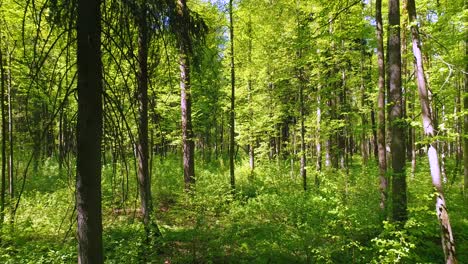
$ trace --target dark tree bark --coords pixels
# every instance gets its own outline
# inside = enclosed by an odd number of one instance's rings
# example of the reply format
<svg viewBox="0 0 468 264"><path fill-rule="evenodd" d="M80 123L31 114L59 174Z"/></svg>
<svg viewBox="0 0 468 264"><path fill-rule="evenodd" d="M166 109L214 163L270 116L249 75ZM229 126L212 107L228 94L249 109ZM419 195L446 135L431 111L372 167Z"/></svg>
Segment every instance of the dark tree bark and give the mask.
<svg viewBox="0 0 468 264"><path fill-rule="evenodd" d="M180 28L179 31L179 55L180 79L181 95L182 129L183 151L183 157L184 177L185 189L188 191L195 182L194 150L195 147L194 142L194 137L192 128L191 105L192 105L190 75L190 65L191 43L189 32L189 11L185 0L177 0L177 10Z"/></svg>
<svg viewBox="0 0 468 264"><path fill-rule="evenodd" d="M137 18L136 18L138 26L138 74L137 78L138 84L137 96L139 104L138 119L138 141L136 146L138 163L138 178L141 206L141 210L143 217L143 222L145 226L147 237L148 239L150 236L150 227L155 224L151 220L152 208L151 180L149 170L149 159L148 136L148 53L149 38L148 29L148 22L146 17L147 11L147 2L143 1L138 11Z"/></svg>
<svg viewBox="0 0 468 264"><path fill-rule="evenodd" d="M436 211L441 230L442 245L445 257L446 263L452 264L457 262L455 255L455 245L444 195L443 191L441 175L441 168L438 157L435 135L435 128L433 118L431 112L431 106L428 93L427 84L424 74L424 70L419 31L416 21L417 19L416 8L414 0L407 0L407 6L411 28L413 52L416 65L416 70L417 84L421 106L424 132L426 137L430 139L430 142L427 147L427 151L429 162L432 181L437 193L436 198Z"/></svg>
<svg viewBox="0 0 468 264"><path fill-rule="evenodd" d="M102 126L102 80L101 43L101 25L100 0L78 0L77 32L78 100L77 135L77 172L76 187L78 252L78 264L96 264L103 263L101 196L101 148Z"/></svg>
<svg viewBox="0 0 468 264"><path fill-rule="evenodd" d="M392 176L392 208L393 212L392 219L397 222L403 222L407 220L407 190L405 168L405 127L403 117L403 110L401 80L401 54L400 31L400 17L399 0L389 0L389 17L388 54L389 76L389 102L391 102L389 119L391 127L391 138Z"/></svg>
<svg viewBox="0 0 468 264"><path fill-rule="evenodd" d="M234 51L234 35L233 12L233 0L229 0L229 12L230 34L230 57L231 84L230 113L230 142L229 146L230 174L230 180L231 188L235 189L234 157L235 155L235 124L235 67L234 60L235 56Z"/></svg>
<svg viewBox="0 0 468 264"><path fill-rule="evenodd" d="M379 163L380 199L380 207L385 219L386 215L388 188L388 182L386 174L387 168L386 150L385 129L385 62L384 58L383 35L383 28L381 7L382 3L381 0L376 0L376 19L377 47L378 69L379 74L378 83L379 90L378 95L377 109L378 115L377 136L378 158Z"/></svg>

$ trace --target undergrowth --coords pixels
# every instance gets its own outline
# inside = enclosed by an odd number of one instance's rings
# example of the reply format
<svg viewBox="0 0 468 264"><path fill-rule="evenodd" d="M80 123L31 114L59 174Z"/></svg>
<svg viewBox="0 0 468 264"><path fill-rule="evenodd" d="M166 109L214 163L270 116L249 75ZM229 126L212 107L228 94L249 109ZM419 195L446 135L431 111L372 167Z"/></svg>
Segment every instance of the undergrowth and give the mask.
<svg viewBox="0 0 468 264"><path fill-rule="evenodd" d="M408 201L409 219L403 228L397 228L390 221L380 219L379 211L378 174L375 162L371 161L363 168L359 156L355 158L348 175L339 170L328 170L318 173L309 168L309 189L304 193L297 167L291 171L290 164L264 161L258 164L252 177L246 160L238 160L236 170L237 188L234 193L230 190L228 165L223 159L197 163L196 172L197 180L194 193L183 192L181 162L177 155L163 159L155 158L153 162L153 192L154 214L162 234L158 244L149 246L144 243L145 232L139 220L136 181L132 166L121 164L106 164L103 168L103 238L106 263L442 263L443 259L438 226L434 210L433 195L427 164L421 159L414 178L408 176ZM0 263L76 263L75 217L73 177L58 168L57 163L48 160L37 172L26 179L26 187L13 225L7 224L2 228L0 254ZM460 263L468 263L468 216L467 203L462 192L461 179L455 179L454 183L446 185L446 194ZM318 179L319 185L314 185L314 177Z"/></svg>

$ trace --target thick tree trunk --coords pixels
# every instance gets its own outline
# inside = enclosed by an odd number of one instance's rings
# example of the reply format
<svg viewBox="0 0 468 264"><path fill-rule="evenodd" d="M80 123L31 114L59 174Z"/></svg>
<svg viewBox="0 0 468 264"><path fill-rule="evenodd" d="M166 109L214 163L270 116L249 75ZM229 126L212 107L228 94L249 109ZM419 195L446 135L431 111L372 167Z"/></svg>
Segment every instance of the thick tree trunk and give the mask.
<svg viewBox="0 0 468 264"><path fill-rule="evenodd" d="M233 0L229 0L229 12L230 34L230 60L231 81L230 116L230 141L229 148L230 154L229 152L230 170L230 180L231 188L235 189L234 159L235 153L235 67L234 60L235 56L234 51L234 36L233 13Z"/></svg>
<svg viewBox="0 0 468 264"><path fill-rule="evenodd" d="M189 20L189 12L186 4L186 0L177 0L177 10L180 20L179 24L181 27L179 33L179 61L180 73L181 101L182 123L183 157L184 177L185 189L188 191L195 182L194 153L194 139L192 127L191 106L192 102L191 97L190 70L190 63L191 43L188 26Z"/></svg>
<svg viewBox="0 0 468 264"><path fill-rule="evenodd" d="M389 119L391 127L391 145L392 167L393 171L392 176L392 198L393 212L392 219L397 222L403 222L407 220L407 190L405 168L405 127L403 117L403 112L401 80L401 54L400 31L400 17L399 0L389 0L389 28L388 53L389 75L389 102L391 102Z"/></svg>
<svg viewBox="0 0 468 264"><path fill-rule="evenodd" d="M377 114L378 119L377 132L378 162L379 160L379 179L380 183L379 187L380 191L380 206L384 219L386 216L388 190L388 182L386 174L387 168L386 150L385 129L385 65L384 58L383 35L382 13L381 10L382 0L377 0L376 3L377 45L378 71L379 72L378 85L379 89L377 107L378 107Z"/></svg>
<svg viewBox="0 0 468 264"><path fill-rule="evenodd" d="M101 200L101 148L102 126L102 80L101 43L101 19L100 10L101 0L78 0L78 7L77 35L78 97L77 138L77 176L76 184L77 222L78 230L77 234L78 246L78 264L96 264L103 263Z"/></svg>
<svg viewBox="0 0 468 264"><path fill-rule="evenodd" d="M436 198L436 211L441 229L442 236L442 245L445 256L446 263L450 264L457 263L455 255L455 245L452 232L444 195L443 190L441 176L441 168L438 157L436 142L434 138L435 134L435 128L431 113L431 108L428 91L424 74L423 60L422 56L421 45L419 34L419 30L416 21L416 9L414 0L407 0L407 6L411 27L413 51L416 64L416 70L417 84L421 106L424 132L426 137L430 138L427 151L429 162L432 181L437 193Z"/></svg>

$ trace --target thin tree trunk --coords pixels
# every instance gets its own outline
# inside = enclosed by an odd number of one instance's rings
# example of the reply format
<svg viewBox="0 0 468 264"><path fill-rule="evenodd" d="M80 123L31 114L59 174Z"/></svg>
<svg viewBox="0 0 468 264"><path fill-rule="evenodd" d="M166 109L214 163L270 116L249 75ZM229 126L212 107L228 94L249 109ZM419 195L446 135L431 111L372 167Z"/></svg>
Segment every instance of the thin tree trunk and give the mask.
<svg viewBox="0 0 468 264"><path fill-rule="evenodd" d="M12 106L12 89L11 82L12 84L11 75L11 68L9 67L7 72L8 78L8 83L7 87L8 91L8 138L9 144L8 167L9 189L10 196L10 200L13 201L15 195L14 194L14 157L13 134L13 129ZM9 59L9 64L11 64L11 56ZM11 220L14 220L13 216ZM14 210L12 208L12 213Z"/></svg>
<svg viewBox="0 0 468 264"><path fill-rule="evenodd" d="M361 138L361 153L364 167L367 164L369 156L369 151L367 139L367 132L368 118L366 113L361 113L361 123L362 127ZM365 50L365 46L366 45L362 44L361 51L361 60L360 64L361 84L361 105L362 109L365 109L367 105L366 98L366 88L364 74ZM361 41L364 43L365 39Z"/></svg>
<svg viewBox="0 0 468 264"><path fill-rule="evenodd" d="M301 135L300 133L301 139L301 149L300 168L300 172L303 182L303 189L307 191L307 185L306 164L306 155L305 134L305 128L304 121L305 117L304 108L304 85L302 82L300 85L300 123Z"/></svg>
<svg viewBox="0 0 468 264"><path fill-rule="evenodd" d="M397 222L403 222L407 220L407 190L405 170L405 129L403 117L403 112L401 80L401 54L400 31L400 17L399 0L389 0L389 30L388 53L389 75L389 101L391 104L389 119L391 127L391 145L392 167L393 171L392 176L392 206L393 212L392 219Z"/></svg>
<svg viewBox="0 0 468 264"><path fill-rule="evenodd" d="M318 87L317 96L317 100L316 119L317 117L316 124L316 136L315 134L316 141L315 139L316 147L316 153L317 157L316 162L316 168L315 183L317 187L319 184L319 180L318 175L320 171L321 173L322 167L322 155L321 134L321 101L320 90L320 86Z"/></svg>
<svg viewBox="0 0 468 264"><path fill-rule="evenodd" d="M234 175L235 170L234 166L235 140L235 84L235 67L234 60L235 56L234 51L234 36L233 13L233 0L229 0L229 12L230 34L230 61L231 81L230 116L230 142L229 146L230 154L229 152L230 170L230 180L231 188L235 190L235 173Z"/></svg>
<svg viewBox="0 0 468 264"><path fill-rule="evenodd" d="M137 19L138 27L138 74L137 78L138 82L137 98L139 103L138 120L138 141L136 146L138 163L138 178L141 207L141 211L143 215L143 220L148 240L150 237L152 232L151 227L156 225L152 222L151 215L153 210L151 188L151 179L149 171L149 158L148 135L148 62L148 47L149 43L148 24L146 16L147 11L146 8L147 3L144 0L140 7Z"/></svg>
<svg viewBox="0 0 468 264"><path fill-rule="evenodd" d="M251 132L249 128L249 157L250 173L250 177L254 177L255 161L255 145L256 143L253 136L252 135L252 130ZM254 115L252 107L252 77L250 73L249 72L248 85L248 94L249 114L249 118L250 122L254 122ZM248 45L248 60L250 66L252 63L252 26L251 17L249 14L248 31L248 39L249 37Z"/></svg>
<svg viewBox="0 0 468 264"><path fill-rule="evenodd" d="M376 0L376 4L377 42L378 71L379 72L378 85L379 88L377 105L378 109L377 142L378 150L379 172L380 206L384 219L386 216L387 201L388 191L388 182L386 174L387 168L386 150L385 129L385 71L383 39L383 30L381 6L383 1L379 0Z"/></svg>
<svg viewBox="0 0 468 264"><path fill-rule="evenodd" d="M5 214L5 207L6 185L6 136L7 128L5 110L5 76L3 55L0 44L0 80L1 90L0 99L2 119L2 124L1 143L2 141L1 150L2 154L1 167L1 176L0 213L0 231L3 226ZM0 36L1 38L1 33Z"/></svg>
<svg viewBox="0 0 468 264"><path fill-rule="evenodd" d="M195 182L194 153L194 142L192 126L191 107L192 102L191 97L190 70L190 62L191 44L188 26L189 20L189 12L186 4L186 0L177 0L177 9L180 21L179 25L181 26L179 34L179 61L180 73L181 101L182 123L183 156L184 177L185 189L188 191Z"/></svg>
<svg viewBox="0 0 468 264"><path fill-rule="evenodd" d="M78 0L77 40L78 94L77 141L77 167L76 192L77 216L78 264L96 264L103 263L101 200L101 148L102 126L102 80L101 43L101 19L100 10L101 0Z"/></svg>
<svg viewBox="0 0 468 264"><path fill-rule="evenodd" d="M464 171L464 189L465 195L468 195L468 94L468 73L467 75L468 69L468 62L465 62L464 86L465 95L463 97L464 119L463 124L463 132L464 136L463 145L463 151ZM465 57L468 57L468 30L466 30L465 34ZM468 5L465 1L465 9Z"/></svg>
<svg viewBox="0 0 468 264"><path fill-rule="evenodd" d="M423 60L422 56L421 45L419 34L419 30L416 21L416 9L414 0L407 0L407 6L411 27L413 50L416 66L417 85L418 89L422 112L423 125L425 136L429 138L430 140L427 151L429 162L432 181L437 193L436 198L436 211L441 229L442 237L442 245L445 256L446 263L450 264L457 263L455 255L455 245L444 195L443 190L441 176L441 168L439 162L435 137L435 128L431 113L431 108L428 91L424 74Z"/></svg>

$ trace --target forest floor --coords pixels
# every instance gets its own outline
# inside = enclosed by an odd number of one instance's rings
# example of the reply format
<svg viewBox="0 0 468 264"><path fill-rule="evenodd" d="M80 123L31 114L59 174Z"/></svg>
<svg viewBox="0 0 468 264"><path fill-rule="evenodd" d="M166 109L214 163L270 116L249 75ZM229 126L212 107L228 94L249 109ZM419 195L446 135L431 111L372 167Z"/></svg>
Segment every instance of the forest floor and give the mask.
<svg viewBox="0 0 468 264"><path fill-rule="evenodd" d="M196 171L197 181L194 194L187 194L183 190L181 162L177 155L163 159L156 158L153 163L153 189L155 216L162 236L154 247L145 244L145 233L139 218L136 181L131 164L111 164L103 166L103 214L105 263L399 263L443 263L443 253L440 244L440 233L434 210L433 193L426 159L420 158L414 177L408 172L408 201L409 219L403 229L398 230L390 222L380 220L377 165L372 159L365 167L359 157L355 157L348 174L338 170L327 170L318 174L309 170L309 190L304 192L297 168L291 171L290 162L260 162L251 178L247 160L238 161L236 170L237 188L234 196L230 190L228 163L220 159L211 162L197 163ZM74 207L74 174L59 169L57 163L50 160L26 177L25 188L16 217L14 226L4 225L0 249L0 263L76 263L76 213ZM468 263L468 199L462 195L462 176L454 177L454 161L450 159L447 167L448 181L445 187L447 202L457 249L458 263ZM314 185L316 175L320 181L319 187Z"/></svg>

